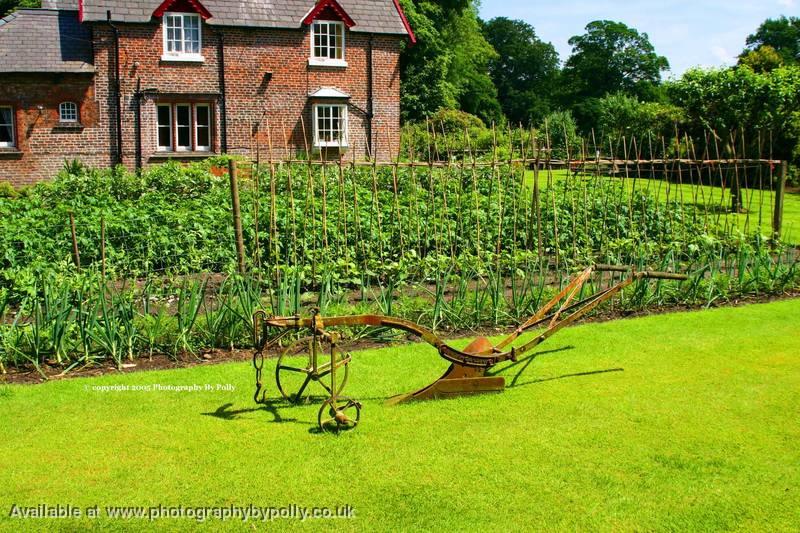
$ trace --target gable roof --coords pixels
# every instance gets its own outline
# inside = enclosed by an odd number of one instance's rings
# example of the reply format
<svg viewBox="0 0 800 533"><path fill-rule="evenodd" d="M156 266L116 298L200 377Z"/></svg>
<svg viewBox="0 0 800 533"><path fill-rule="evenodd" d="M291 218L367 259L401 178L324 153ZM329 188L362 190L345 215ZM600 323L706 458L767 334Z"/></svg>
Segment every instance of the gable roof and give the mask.
<svg viewBox="0 0 800 533"><path fill-rule="evenodd" d="M21 9L0 20L0 72L75 73L94 73L92 47L88 28L80 25L76 11L59 11L48 9Z"/></svg>
<svg viewBox="0 0 800 533"><path fill-rule="evenodd" d="M153 16L159 18L169 11L182 11L184 7L187 9L196 11L205 20L209 19L212 15L198 0L164 0L156 9L153 13Z"/></svg>
<svg viewBox="0 0 800 533"><path fill-rule="evenodd" d="M308 25L312 24L319 16L327 11L329 11L334 14L332 15L341 19L348 28L352 28L355 24L355 22L336 0L318 0L315 6L312 7L303 20L303 24Z"/></svg>
<svg viewBox="0 0 800 533"><path fill-rule="evenodd" d="M209 25L226 26L257 27L296 29L301 28L305 17L314 9L317 3L313 0L200 0L202 4L213 16L206 21ZM405 35L413 41L413 34L396 0L338 0L338 3L355 24L350 31L367 33ZM164 0L81 0L83 22L102 22L106 20L107 9L111 11L112 21L128 23L149 23L153 18L153 14ZM44 0L43 6L48 7L66 8L78 4L78 0Z"/></svg>

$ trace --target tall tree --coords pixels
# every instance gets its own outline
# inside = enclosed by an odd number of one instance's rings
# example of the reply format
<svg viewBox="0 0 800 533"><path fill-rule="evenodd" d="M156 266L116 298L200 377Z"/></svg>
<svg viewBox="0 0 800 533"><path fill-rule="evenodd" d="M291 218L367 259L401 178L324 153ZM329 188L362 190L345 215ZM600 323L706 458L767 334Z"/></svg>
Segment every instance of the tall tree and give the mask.
<svg viewBox="0 0 800 533"><path fill-rule="evenodd" d="M599 99L608 94L622 92L647 101L660 100L663 93L660 89L661 73L670 67L666 58L657 54L646 33L642 33L619 22L603 20L588 23L585 34L572 37L569 42L573 49L563 71L562 102L571 109L581 129L586 132L598 122L601 109Z"/></svg>
<svg viewBox="0 0 800 533"><path fill-rule="evenodd" d="M495 89L488 73L488 61L496 55L481 33L477 17L476 4L471 0L400 0L418 39L417 44L406 48L401 55L401 112L403 120L418 120L431 115L440 109L454 109L461 108L477 114L487 121L498 120L501 115Z"/></svg>
<svg viewBox="0 0 800 533"><path fill-rule="evenodd" d="M782 57L784 65L800 64L800 18L783 16L777 19L768 19L762 23L755 33L747 37L746 48L740 57L746 57L752 52L766 46L770 47Z"/></svg>
<svg viewBox="0 0 800 533"><path fill-rule="evenodd" d="M564 73L574 97L583 98L601 97L607 94L621 91L635 93L641 87L660 83L661 73L670 67L666 58L657 54L646 33L642 33L619 22L603 20L592 22L585 27L587 33L570 38L569 43L573 48L572 54L566 63Z"/></svg>
<svg viewBox="0 0 800 533"><path fill-rule="evenodd" d="M559 59L558 54L552 44L541 41L530 24L519 20L511 20L505 17L497 17L484 24L484 34L489 44L498 52L489 62L489 70L505 114L511 122L527 124L540 122L551 110L553 93L559 73Z"/></svg>
<svg viewBox="0 0 800 533"><path fill-rule="evenodd" d="M472 5L453 18L452 22L443 28L442 33L446 41L452 44L452 58L448 74L448 80L456 89L459 109L480 117L486 124L501 122L504 117L498 98L498 91L489 74L490 63L498 59L498 54L482 33L481 23L478 17L476 6Z"/></svg>
<svg viewBox="0 0 800 533"><path fill-rule="evenodd" d="M401 81L401 115L404 120L425 118L441 108L451 108L456 106L455 89L447 80L447 74L451 58L439 29L434 21L443 19L448 11L436 3L410 0L401 0L402 7L417 37L417 43L412 46L406 46L400 57Z"/></svg>

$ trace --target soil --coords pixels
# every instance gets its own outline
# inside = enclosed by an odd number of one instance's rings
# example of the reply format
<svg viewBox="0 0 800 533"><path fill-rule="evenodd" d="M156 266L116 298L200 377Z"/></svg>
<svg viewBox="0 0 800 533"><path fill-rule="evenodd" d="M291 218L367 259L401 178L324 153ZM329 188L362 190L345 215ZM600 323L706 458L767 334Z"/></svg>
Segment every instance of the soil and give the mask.
<svg viewBox="0 0 800 533"><path fill-rule="evenodd" d="M46 365L41 368L41 373L32 368L11 368L4 374L0 374L0 384L35 384L50 380L68 379L135 372L180 368L234 362L251 361L255 351L251 349L213 349L200 351L196 355L185 353L176 358L154 353L152 359L143 356L132 361L124 361L122 369L118 369L110 361L71 370L65 374L62 367L55 365ZM607 310L582 320L577 323L589 323L703 309L703 305L685 305L651 308L646 310L632 311ZM728 301L711 307L728 307L759 303L766 303L800 297L800 290L779 295L753 296ZM513 328L485 328L477 330L440 332L443 338L449 340L482 336L496 336L511 332ZM362 350L419 341L416 337L408 336L392 343L363 339L349 343L342 343L341 347L348 351ZM278 354L271 353L267 356L273 357Z"/></svg>

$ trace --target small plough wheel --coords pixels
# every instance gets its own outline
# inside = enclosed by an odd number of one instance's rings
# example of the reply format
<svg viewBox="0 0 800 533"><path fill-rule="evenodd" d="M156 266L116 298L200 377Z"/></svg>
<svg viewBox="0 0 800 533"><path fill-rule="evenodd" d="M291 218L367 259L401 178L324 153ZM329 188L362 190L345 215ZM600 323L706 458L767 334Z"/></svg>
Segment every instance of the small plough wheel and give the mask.
<svg viewBox="0 0 800 533"><path fill-rule="evenodd" d="M332 396L330 373L330 354L325 352L319 337L308 336L297 340L288 345L279 357L276 367L276 381L277 387L282 397L291 403L296 404L307 403L313 398L320 399ZM337 394L343 390L347 382L350 364L346 363L337 369ZM313 382L319 383L325 392L313 397L312 392Z"/></svg>
<svg viewBox="0 0 800 533"><path fill-rule="evenodd" d="M331 398L323 403L318 414L318 422L320 430L324 432L333 432L338 433L339 431L352 429L356 427L360 418L361 403L345 397L339 397L335 399Z"/></svg>

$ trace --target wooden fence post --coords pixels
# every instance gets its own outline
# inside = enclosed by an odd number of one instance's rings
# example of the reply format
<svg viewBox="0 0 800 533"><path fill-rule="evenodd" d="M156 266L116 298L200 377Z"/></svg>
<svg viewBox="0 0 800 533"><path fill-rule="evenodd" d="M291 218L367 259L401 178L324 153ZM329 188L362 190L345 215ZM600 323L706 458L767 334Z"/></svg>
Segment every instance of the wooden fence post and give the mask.
<svg viewBox="0 0 800 533"><path fill-rule="evenodd" d="M69 216L71 229L71 233L73 253L73 260L75 265L78 272L80 272L81 268L79 251L77 242L74 215L72 211L69 211Z"/></svg>
<svg viewBox="0 0 800 533"><path fill-rule="evenodd" d="M787 174L787 168L788 164L785 160L781 162L781 167L775 191L775 202L773 214L773 241L777 243L780 239L782 226L783 210L785 185Z"/></svg>
<svg viewBox="0 0 800 533"><path fill-rule="evenodd" d="M229 160L229 174L232 202L233 217L236 245L238 265L238 270L240 274L244 274L245 262L245 257L241 219L239 194L236 164L234 160Z"/></svg>
<svg viewBox="0 0 800 533"><path fill-rule="evenodd" d="M104 217L101 217L101 267L102 277L105 281L106 275L106 265L105 242L105 224Z"/></svg>

